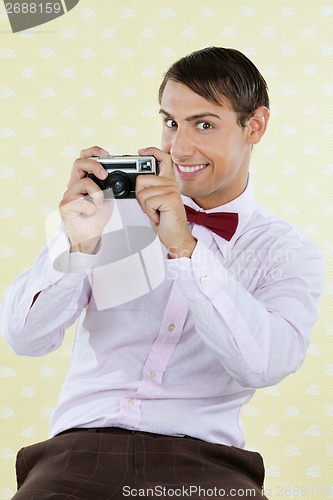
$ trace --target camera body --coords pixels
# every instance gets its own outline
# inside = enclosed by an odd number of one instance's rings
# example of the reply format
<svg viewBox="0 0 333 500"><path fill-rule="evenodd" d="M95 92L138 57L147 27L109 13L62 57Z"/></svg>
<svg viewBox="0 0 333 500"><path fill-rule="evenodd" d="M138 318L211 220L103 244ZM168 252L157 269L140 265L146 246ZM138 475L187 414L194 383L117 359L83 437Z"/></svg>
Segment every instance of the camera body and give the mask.
<svg viewBox="0 0 333 500"><path fill-rule="evenodd" d="M158 175L158 163L155 157L149 156L124 155L120 156L90 157L91 159L99 162L108 173L108 177L104 180L98 179L93 173L88 173L87 176L92 179L104 192L104 196L107 198L135 198L135 192L136 176L143 174L149 174Z"/></svg>

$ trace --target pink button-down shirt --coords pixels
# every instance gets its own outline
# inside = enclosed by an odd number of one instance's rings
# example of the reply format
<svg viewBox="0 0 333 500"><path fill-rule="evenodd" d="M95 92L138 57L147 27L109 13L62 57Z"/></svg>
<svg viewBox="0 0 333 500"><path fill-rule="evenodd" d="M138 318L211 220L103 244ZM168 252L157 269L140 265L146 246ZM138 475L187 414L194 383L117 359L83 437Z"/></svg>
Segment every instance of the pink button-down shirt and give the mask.
<svg viewBox="0 0 333 500"><path fill-rule="evenodd" d="M189 435L211 442L244 447L244 438L241 421L242 406L252 397L256 388L275 384L300 367L309 345L311 330L316 319L318 300L323 284L323 261L321 251L297 229L257 204L250 184L238 198L223 206L209 211L239 212L239 225L233 238L228 242L202 226L194 225L191 229L198 242L191 258L168 259L164 252L165 276L150 292L116 306L97 308L91 289L91 275L97 256L70 254L71 272L61 272L61 265L56 269L52 266L48 249L44 249L33 267L18 278L8 290L2 305L2 331L7 342L17 353L33 356L43 355L60 347L66 329L78 319L71 364L51 421L50 436L72 427L115 426L172 435ZM119 206L126 224L150 225L135 200L120 200ZM118 284L99 273L93 279L93 288L100 287L111 296ZM184 202L200 210L191 199L184 197ZM32 297L41 290L40 295L31 309Z"/></svg>

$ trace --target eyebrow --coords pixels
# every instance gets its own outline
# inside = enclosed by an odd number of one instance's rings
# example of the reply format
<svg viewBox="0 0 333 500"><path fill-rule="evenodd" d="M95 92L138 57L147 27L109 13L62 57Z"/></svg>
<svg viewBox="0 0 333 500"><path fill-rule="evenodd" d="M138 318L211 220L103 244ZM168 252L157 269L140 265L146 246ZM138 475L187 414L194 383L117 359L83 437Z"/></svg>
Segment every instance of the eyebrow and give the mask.
<svg viewBox="0 0 333 500"><path fill-rule="evenodd" d="M204 113L196 114L192 115L186 118L185 117L185 121L189 121L189 122L204 118L211 117L216 118L220 120L221 119L219 115L213 113L207 112L202 112ZM171 115L166 111L162 109L160 109L159 113L162 114L164 114L167 118L172 119L173 119L172 115Z"/></svg>

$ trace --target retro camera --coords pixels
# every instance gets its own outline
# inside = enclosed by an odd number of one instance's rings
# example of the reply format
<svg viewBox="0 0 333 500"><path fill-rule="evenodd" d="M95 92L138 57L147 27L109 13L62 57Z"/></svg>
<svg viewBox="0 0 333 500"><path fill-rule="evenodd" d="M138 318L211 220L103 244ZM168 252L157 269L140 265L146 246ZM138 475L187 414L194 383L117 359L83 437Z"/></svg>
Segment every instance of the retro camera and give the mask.
<svg viewBox="0 0 333 500"><path fill-rule="evenodd" d="M104 196L107 198L135 198L135 192L136 176L143 174L151 174L158 175L158 164L156 158L152 156L137 156L126 155L122 156L91 157L89 158L99 162L108 173L108 177L104 180L98 179L94 174L90 173L86 174L104 191Z"/></svg>

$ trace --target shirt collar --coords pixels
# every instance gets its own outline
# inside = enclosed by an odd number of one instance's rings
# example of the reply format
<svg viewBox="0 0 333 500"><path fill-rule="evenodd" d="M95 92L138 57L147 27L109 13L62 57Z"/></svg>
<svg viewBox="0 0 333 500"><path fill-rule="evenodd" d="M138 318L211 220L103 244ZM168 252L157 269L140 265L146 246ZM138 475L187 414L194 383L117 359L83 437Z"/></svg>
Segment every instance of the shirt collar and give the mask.
<svg viewBox="0 0 333 500"><path fill-rule="evenodd" d="M229 242L212 231L211 233L213 237L224 257L228 256L238 238L242 233L245 227L249 221L255 208L258 206L254 196L254 192L251 180L249 178L247 185L244 191L236 198L227 203L211 209L205 210L201 208L189 197L182 195L183 203L198 211L204 211L207 213L211 213L223 211L224 212L234 212L238 213L239 219L238 225L235 233Z"/></svg>

